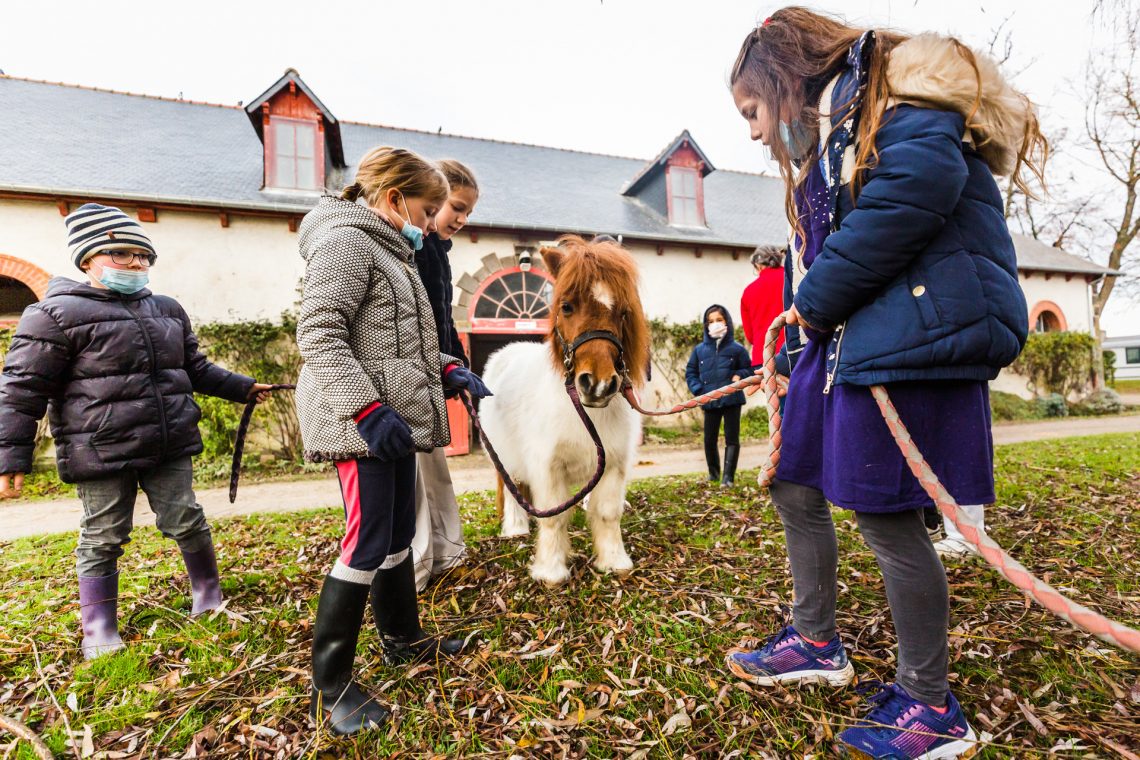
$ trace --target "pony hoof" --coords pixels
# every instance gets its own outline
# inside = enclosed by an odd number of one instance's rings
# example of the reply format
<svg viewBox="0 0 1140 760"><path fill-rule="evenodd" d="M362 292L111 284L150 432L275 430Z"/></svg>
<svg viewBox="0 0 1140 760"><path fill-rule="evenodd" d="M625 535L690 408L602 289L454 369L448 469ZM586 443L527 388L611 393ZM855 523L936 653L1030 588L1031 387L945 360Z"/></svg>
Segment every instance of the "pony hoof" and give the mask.
<svg viewBox="0 0 1140 760"><path fill-rule="evenodd" d="M524 537L529 535L529 526L525 525L520 526L516 525L508 526L503 524L499 536L503 538L507 538Z"/></svg>
<svg viewBox="0 0 1140 760"><path fill-rule="evenodd" d="M627 555L615 561L609 562L595 561L594 566L598 571L605 573L613 573L623 578L629 575L633 569L633 565L632 561Z"/></svg>
<svg viewBox="0 0 1140 760"><path fill-rule="evenodd" d="M530 571L530 575L532 579L543 584L552 589L560 587L570 579L570 573L568 568L538 568L532 567Z"/></svg>

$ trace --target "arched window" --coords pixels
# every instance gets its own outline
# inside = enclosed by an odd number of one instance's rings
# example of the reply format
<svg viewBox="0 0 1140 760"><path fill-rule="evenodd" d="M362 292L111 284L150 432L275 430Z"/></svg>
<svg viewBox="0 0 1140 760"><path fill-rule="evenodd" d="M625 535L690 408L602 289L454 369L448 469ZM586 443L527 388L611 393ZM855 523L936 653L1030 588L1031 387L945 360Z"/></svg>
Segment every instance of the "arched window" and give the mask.
<svg viewBox="0 0 1140 760"><path fill-rule="evenodd" d="M486 320L519 321L549 320L549 301L553 288L552 280L544 273L532 269L525 272L518 268L505 270L492 279L485 281L475 295L471 316L473 325Z"/></svg>
<svg viewBox="0 0 1140 760"><path fill-rule="evenodd" d="M1032 331L1040 333L1063 331L1068 329L1064 314L1058 305L1050 301L1041 301L1034 306L1030 313L1030 323Z"/></svg>

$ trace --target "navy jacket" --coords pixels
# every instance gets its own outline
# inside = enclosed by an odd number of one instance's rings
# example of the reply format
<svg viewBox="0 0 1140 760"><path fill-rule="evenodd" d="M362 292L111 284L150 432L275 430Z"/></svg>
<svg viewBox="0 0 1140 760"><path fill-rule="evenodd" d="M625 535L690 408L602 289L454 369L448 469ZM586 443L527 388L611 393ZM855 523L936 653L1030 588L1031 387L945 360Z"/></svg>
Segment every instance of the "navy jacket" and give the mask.
<svg viewBox="0 0 1140 760"><path fill-rule="evenodd" d="M689 390L696 396L730 384L734 375L742 378L752 374L751 358L746 348L733 338L734 329L731 315L725 307L714 304L705 310L701 320L704 325L704 340L693 349L686 368L686 379ZM725 315L728 331L719 342L711 337L708 332L707 319L710 312L717 308ZM744 393L739 391L708 403L704 408L720 408L745 405Z"/></svg>
<svg viewBox="0 0 1140 760"><path fill-rule="evenodd" d="M24 309L0 376L0 473L30 472L37 424L47 410L56 448L59 476L66 483L107 476L126 469L153 467L165 461L202 452L203 445L197 424L202 414L193 397L194 391L244 403L255 381L215 365L202 354L184 309L171 297L151 294L148 288L127 296L61 277L51 279L45 299Z"/></svg>
<svg viewBox="0 0 1140 760"><path fill-rule="evenodd" d="M424 244L420 251L415 253L415 263L429 299L436 322L439 346L441 352L460 359L468 367L470 363L464 350L454 323L452 312L453 284L448 254L453 242L441 240L436 233L431 233L424 240Z"/></svg>
<svg viewBox="0 0 1140 760"><path fill-rule="evenodd" d="M831 382L868 385L895 381L949 379L990 380L1017 357L1028 335L1028 318L1025 297L1019 285L1013 244L1004 218L1002 197L990 168L975 150L962 142L965 130L962 114L903 104L888 110L875 140L880 160L866 174L855 203L840 178L844 152L853 143L860 102L855 100L854 110L835 113L821 164L830 190L833 229L791 300L810 326L834 331L827 369ZM874 39L870 32L853 46L831 101L837 105L851 101L866 78L866 53Z"/></svg>

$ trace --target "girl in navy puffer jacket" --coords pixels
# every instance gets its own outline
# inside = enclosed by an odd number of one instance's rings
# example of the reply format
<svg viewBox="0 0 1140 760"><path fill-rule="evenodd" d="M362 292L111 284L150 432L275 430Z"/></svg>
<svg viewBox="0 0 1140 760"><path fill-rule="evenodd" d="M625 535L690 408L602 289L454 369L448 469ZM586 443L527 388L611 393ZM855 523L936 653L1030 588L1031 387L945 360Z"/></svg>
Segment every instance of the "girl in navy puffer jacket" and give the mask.
<svg viewBox="0 0 1140 760"><path fill-rule="evenodd" d="M975 737L947 683L948 590L944 571L924 526L921 509L931 504L898 450L867 386L885 383L901 418L947 490L962 505L993 502L993 467L987 381L1015 359L1027 335L1027 312L994 173L1010 175L1021 188L1023 165L1039 176L1046 149L1032 104L1003 80L995 63L952 39L929 34L912 37L861 30L801 8L784 8L749 33L731 75L733 97L753 136L770 147L788 184L789 218L795 231L786 279L787 324L802 329L806 343L788 335L794 360L785 405L781 461L770 493L784 524L795 592L793 621L758 650L730 652L728 667L758 685L813 681L845 686L855 675L835 625L837 544L827 502L855 511L859 530L877 557L899 642L896 683L882 686L866 722L840 733L839 741L875 758L953 758L974 748Z"/></svg>
<svg viewBox="0 0 1140 760"><path fill-rule="evenodd" d="M746 349L734 339L732 318L725 306L714 304L703 313L704 339L692 351L686 370L686 380L690 391L695 395L706 393L734 382L751 373L750 357ZM734 483L734 477L739 455L739 435L741 411L745 401L743 392L737 392L704 405L704 446L710 481L721 480L722 486L731 487ZM726 442L723 476L720 468L719 437L722 419Z"/></svg>

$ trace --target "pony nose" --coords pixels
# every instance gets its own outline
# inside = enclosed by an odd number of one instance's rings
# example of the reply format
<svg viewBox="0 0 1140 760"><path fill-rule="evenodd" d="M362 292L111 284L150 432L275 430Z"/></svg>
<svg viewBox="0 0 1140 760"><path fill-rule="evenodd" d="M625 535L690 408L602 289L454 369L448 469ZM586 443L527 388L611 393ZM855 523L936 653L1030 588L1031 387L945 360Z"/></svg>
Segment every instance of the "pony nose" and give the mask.
<svg viewBox="0 0 1140 760"><path fill-rule="evenodd" d="M618 392L620 381L617 374L613 374L609 378L599 380L590 372L580 372L577 377L577 384L583 398L588 401L597 402L608 399Z"/></svg>

